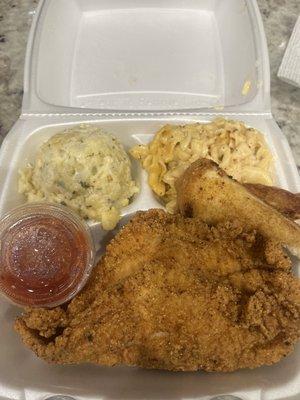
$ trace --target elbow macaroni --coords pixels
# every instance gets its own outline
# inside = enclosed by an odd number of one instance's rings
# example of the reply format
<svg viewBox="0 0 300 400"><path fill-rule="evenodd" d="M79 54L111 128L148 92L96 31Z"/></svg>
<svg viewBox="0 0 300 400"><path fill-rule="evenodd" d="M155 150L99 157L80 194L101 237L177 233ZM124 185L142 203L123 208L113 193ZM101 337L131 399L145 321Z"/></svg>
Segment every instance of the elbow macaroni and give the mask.
<svg viewBox="0 0 300 400"><path fill-rule="evenodd" d="M213 160L230 175L242 183L259 183L272 186L274 177L274 164L272 155L261 133L255 129L246 127L242 122L218 118L207 124L197 123L183 126L167 125L158 131L152 141L147 145L138 145L132 148L130 152L132 156L140 161L143 167L148 173L148 181L151 188L164 202L168 211L176 212L176 196L175 181L188 167L191 163L202 157Z"/></svg>

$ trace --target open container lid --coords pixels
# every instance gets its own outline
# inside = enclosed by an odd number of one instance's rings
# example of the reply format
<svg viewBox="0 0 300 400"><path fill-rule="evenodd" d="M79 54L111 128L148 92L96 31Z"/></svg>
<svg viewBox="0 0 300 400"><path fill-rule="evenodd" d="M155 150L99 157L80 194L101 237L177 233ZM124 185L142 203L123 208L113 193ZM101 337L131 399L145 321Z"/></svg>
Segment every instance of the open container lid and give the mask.
<svg viewBox="0 0 300 400"><path fill-rule="evenodd" d="M223 112L260 113L269 112L269 66L265 39L258 9L255 1L238 0L140 0L42 0L40 4L28 47L23 112L49 114L54 113L155 112L196 111L201 113L218 110Z"/></svg>
<svg viewBox="0 0 300 400"><path fill-rule="evenodd" d="M56 132L81 121L91 121L124 138L132 138L136 135L152 135L165 121L207 121L211 118L204 113L217 113L216 107L224 105L221 114L233 113L250 126L254 126L273 138L270 142L275 153L280 155L280 175L287 188L298 188L299 181L296 168L290 161L290 152L287 142L271 117L269 106L269 64L263 28L255 0L41 0L30 35L26 62L23 115L4 142L0 155L2 196L0 208L3 209L3 197L10 208L17 199L16 191L8 189L17 186L17 169L32 158L40 144ZM185 373L172 373L121 367L115 369L89 365L77 366L50 366L38 359L27 349L21 346L11 328L18 311L2 302L0 306L0 323L1 327L0 394L2 399L29 400L42 400L55 393L70 394L78 399L172 399L197 399L208 400L220 393L230 393L246 400L268 400L299 399L299 349L276 365L252 370L242 370L227 374ZM166 113L167 117L155 117L158 111ZM197 116L185 117L195 109ZM145 113L147 117L143 121L136 118ZM45 118L31 118L28 114L41 116ZM135 117L126 119L126 111ZM115 112L122 117L113 118Z"/></svg>

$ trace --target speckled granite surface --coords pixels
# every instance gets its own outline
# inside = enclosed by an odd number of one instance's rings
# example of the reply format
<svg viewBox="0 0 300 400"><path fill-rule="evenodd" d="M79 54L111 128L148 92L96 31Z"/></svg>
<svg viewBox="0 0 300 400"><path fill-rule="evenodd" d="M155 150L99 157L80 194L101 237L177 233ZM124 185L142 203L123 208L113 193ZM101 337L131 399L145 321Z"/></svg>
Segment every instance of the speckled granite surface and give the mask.
<svg viewBox="0 0 300 400"><path fill-rule="evenodd" d="M300 12L300 0L258 0L263 17L269 48L272 81L271 82L272 110L275 118L287 137L293 151L297 164L300 169L300 90L279 80L276 75L286 46L296 20ZM0 0L0 142L19 115L22 97L22 80L25 51L27 36L30 25L32 12L36 6L38 0Z"/></svg>

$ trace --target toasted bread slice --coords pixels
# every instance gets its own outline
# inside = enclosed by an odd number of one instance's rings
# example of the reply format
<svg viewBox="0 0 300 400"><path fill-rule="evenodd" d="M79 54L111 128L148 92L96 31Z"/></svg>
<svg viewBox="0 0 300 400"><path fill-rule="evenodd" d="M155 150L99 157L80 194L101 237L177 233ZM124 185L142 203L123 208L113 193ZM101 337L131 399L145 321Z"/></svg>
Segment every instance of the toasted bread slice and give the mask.
<svg viewBox="0 0 300 400"><path fill-rule="evenodd" d="M256 230L266 237L274 240L284 245L288 246L291 252L300 258L300 227L290 219L286 217L271 206L261 200L242 185L226 174L217 164L210 160L206 159L199 159L191 165L177 182L178 206L180 211L184 216L191 217L195 216L200 218L205 222L213 225L223 221L235 219L239 220L248 227Z"/></svg>
<svg viewBox="0 0 300 400"><path fill-rule="evenodd" d="M300 193L295 194L283 189L275 187L258 184L243 184L249 192L262 200L274 208L281 213L290 218L294 220L300 219Z"/></svg>

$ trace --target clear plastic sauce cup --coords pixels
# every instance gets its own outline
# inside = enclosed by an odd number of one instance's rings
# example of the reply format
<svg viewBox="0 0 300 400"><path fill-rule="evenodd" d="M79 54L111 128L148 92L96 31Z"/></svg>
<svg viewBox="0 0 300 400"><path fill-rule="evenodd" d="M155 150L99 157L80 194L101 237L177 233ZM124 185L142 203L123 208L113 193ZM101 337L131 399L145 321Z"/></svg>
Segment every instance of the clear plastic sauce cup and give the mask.
<svg viewBox="0 0 300 400"><path fill-rule="evenodd" d="M84 286L93 268L95 257L95 250L93 242L88 226L71 210L63 206L44 203L32 203L13 209L0 220L0 291L11 301L17 305L35 307L54 307L66 302L76 295Z"/></svg>

